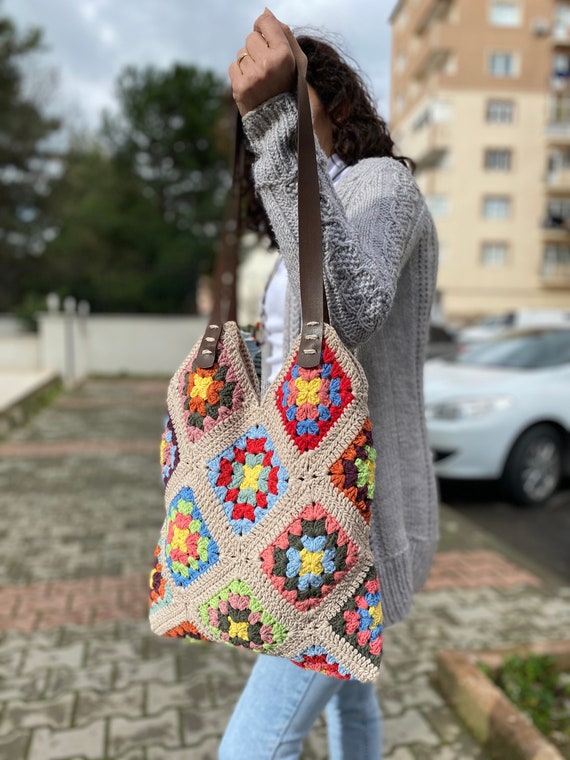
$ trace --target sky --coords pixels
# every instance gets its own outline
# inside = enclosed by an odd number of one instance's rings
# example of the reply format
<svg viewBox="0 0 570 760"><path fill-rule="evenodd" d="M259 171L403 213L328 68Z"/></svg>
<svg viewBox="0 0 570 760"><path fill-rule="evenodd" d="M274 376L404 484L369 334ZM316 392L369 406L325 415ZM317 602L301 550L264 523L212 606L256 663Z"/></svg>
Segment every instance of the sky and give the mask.
<svg viewBox="0 0 570 760"><path fill-rule="evenodd" d="M263 0L105 0L0 0L0 10L12 18L21 31L32 25L42 27L48 52L35 57L29 69L30 85L43 93L49 110L74 123L75 128L97 126L101 110L114 108L114 82L125 65L167 67L175 61L212 69L225 77L229 65L264 7ZM269 8L283 21L293 27L311 26L342 37L344 50L352 55L367 76L382 115L388 118L390 41L389 15L396 0L273 0Z"/></svg>

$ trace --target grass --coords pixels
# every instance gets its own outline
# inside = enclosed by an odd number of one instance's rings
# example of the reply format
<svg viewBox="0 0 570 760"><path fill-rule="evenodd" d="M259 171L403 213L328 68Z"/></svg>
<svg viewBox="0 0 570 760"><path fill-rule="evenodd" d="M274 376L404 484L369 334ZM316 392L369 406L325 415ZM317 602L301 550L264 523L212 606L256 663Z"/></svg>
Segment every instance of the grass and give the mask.
<svg viewBox="0 0 570 760"><path fill-rule="evenodd" d="M506 659L498 671L480 663L481 670L502 690L515 706L531 720L534 724L558 749L564 758L570 759L570 672L558 670L554 658L543 655L531 655L524 657L514 655Z"/></svg>

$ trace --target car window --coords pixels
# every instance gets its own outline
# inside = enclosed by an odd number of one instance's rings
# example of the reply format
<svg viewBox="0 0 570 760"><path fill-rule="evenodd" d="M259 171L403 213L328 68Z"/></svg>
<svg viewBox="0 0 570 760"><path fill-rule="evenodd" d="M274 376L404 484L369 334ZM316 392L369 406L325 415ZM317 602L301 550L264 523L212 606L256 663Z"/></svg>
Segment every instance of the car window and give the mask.
<svg viewBox="0 0 570 760"><path fill-rule="evenodd" d="M530 369L557 366L570 362L570 331L565 330L546 331L518 334L487 342L473 347L458 355L456 359L458 363L481 366L485 366Z"/></svg>

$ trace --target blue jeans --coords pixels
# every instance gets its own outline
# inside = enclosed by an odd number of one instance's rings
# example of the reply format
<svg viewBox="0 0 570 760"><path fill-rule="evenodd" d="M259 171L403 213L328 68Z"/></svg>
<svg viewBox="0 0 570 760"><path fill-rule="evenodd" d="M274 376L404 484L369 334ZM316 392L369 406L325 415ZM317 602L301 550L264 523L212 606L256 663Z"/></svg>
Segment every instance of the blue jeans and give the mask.
<svg viewBox="0 0 570 760"><path fill-rule="evenodd" d="M222 740L219 751L219 760L297 760L301 753L303 741L321 712L326 709L330 760L380 760L382 753L381 715L374 684L351 680L344 681L301 668L282 658L265 655L259 655Z"/></svg>

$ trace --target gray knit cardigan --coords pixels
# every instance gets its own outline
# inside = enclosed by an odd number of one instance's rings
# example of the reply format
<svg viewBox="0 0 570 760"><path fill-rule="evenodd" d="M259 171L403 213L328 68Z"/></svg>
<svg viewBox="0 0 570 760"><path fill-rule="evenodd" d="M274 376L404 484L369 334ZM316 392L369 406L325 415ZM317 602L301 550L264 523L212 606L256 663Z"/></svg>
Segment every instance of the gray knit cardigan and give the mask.
<svg viewBox="0 0 570 760"><path fill-rule="evenodd" d="M369 380L369 406L377 452L376 494L372 509L371 546L382 586L385 622L392 625L409 613L413 593L421 588L429 572L438 539L438 501L430 451L427 440L423 399L422 372L437 271L437 238L432 218L409 170L392 158L371 158L360 160L334 188L327 171L325 155L318 149L323 234L325 287L331 323L347 347L353 349ZM291 94L283 94L264 103L243 118L245 134L255 155L254 182L266 210L288 270L289 281L285 319L285 353L300 330L300 312L297 233L296 101Z"/></svg>

